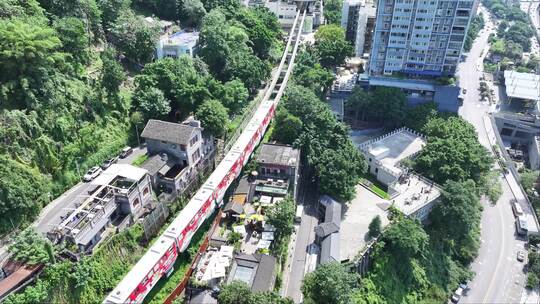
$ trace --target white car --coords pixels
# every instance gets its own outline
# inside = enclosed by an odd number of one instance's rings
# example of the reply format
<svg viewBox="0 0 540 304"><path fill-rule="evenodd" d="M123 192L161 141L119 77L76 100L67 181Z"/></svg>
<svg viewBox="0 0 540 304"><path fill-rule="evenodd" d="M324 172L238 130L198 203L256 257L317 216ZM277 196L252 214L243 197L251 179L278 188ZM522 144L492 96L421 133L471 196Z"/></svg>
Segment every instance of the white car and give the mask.
<svg viewBox="0 0 540 304"><path fill-rule="evenodd" d="M461 298L464 290L461 286L452 294L451 298L451 302L454 303L458 303Z"/></svg>
<svg viewBox="0 0 540 304"><path fill-rule="evenodd" d="M99 167L95 166L95 167L90 168L87 172L83 177L83 181L88 182L94 179L101 174L103 170Z"/></svg>

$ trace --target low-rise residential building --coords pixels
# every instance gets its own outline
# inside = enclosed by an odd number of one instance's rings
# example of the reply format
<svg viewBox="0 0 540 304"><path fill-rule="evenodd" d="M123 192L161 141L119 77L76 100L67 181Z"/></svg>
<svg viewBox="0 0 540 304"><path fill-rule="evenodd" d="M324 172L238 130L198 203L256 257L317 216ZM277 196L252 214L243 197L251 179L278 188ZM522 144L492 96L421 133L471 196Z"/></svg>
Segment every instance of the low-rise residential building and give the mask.
<svg viewBox="0 0 540 304"><path fill-rule="evenodd" d="M320 246L320 256L319 260L320 264L323 264L336 261L341 263L340 254L340 228L342 212L341 204L325 194L319 198L319 212L324 215L324 221L314 228L316 236L316 241Z"/></svg>
<svg viewBox="0 0 540 304"><path fill-rule="evenodd" d="M250 288L252 292L256 292L273 291L276 277L276 258L269 255L255 253L257 254L239 254L235 256L233 264L227 280L228 283L238 280L246 283Z"/></svg>
<svg viewBox="0 0 540 304"><path fill-rule="evenodd" d="M171 34L172 35L166 34L161 36L156 46L156 58L159 59L166 57L177 58L185 54L193 58L197 51L197 47L199 39L199 32L193 32L182 31Z"/></svg>
<svg viewBox="0 0 540 304"><path fill-rule="evenodd" d="M439 186L423 177L414 173L408 168L401 165L402 161L408 158L412 158L419 154L426 143L425 136L406 128L402 128L368 141L359 145L358 147L368 162L368 172L374 176L381 183L388 187L388 192L391 197L391 205L397 208L407 216L414 217L422 221L426 219L434 204L440 196L441 190Z"/></svg>
<svg viewBox="0 0 540 304"><path fill-rule="evenodd" d="M146 170L126 164L113 164L99 176L91 182L91 188L81 202L76 204L77 208L64 219L53 232L58 239L67 239L78 246L79 250L84 252L93 247L102 239L102 235L110 224L127 216L135 219L142 215L147 207L151 207L152 197L152 190L150 176Z"/></svg>
<svg viewBox="0 0 540 304"><path fill-rule="evenodd" d="M215 148L212 137L203 137L202 128L199 121L192 118L189 118L181 124L157 120L149 120L141 135L145 139L149 156L149 160L142 167L148 170L153 181L154 187L169 193L180 193L184 191L189 184L197 175L202 167L207 165L207 163L213 160Z"/></svg>
<svg viewBox="0 0 540 304"><path fill-rule="evenodd" d="M262 145L259 153L256 159L258 166L258 176L260 180L256 187L256 192L266 193L273 196L285 196L289 191L295 199L297 191L299 173L300 151L289 145L275 144L266 143Z"/></svg>

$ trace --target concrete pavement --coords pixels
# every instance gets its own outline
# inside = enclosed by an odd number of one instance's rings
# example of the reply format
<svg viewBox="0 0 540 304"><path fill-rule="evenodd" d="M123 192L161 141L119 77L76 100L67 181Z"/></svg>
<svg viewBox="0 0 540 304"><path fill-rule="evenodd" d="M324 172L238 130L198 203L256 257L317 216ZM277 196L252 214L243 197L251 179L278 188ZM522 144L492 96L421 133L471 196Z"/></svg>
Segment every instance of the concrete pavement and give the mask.
<svg viewBox="0 0 540 304"><path fill-rule="evenodd" d="M503 192L497 204L491 204L483 199L482 203L484 207L481 224L481 246L477 257L470 268L477 274L469 284L470 290L462 298L461 303L519 303L525 281L524 264L517 261L516 256L518 250L524 250L524 240L519 239L515 233L514 219L510 204L510 200L515 198L508 180L501 176L500 180ZM489 34L495 31L492 21L486 11L481 6L480 9L486 18L486 27L478 36L465 62L462 62L458 68L458 73L460 80L460 85L467 90L463 104L458 114L475 126L480 143L490 150L493 144L493 130L488 129L491 125L485 123L485 115L493 110L493 106L487 101L480 101L479 89L479 80L483 73L482 61L487 52ZM510 184L516 181L510 179Z"/></svg>

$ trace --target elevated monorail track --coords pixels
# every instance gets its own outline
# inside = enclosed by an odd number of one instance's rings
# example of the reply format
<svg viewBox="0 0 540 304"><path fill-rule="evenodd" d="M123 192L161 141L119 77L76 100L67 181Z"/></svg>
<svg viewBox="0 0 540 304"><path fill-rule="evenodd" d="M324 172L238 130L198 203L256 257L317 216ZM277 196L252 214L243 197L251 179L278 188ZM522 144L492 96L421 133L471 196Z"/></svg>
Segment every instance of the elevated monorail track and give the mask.
<svg viewBox="0 0 540 304"><path fill-rule="evenodd" d="M186 249L190 242L193 235L220 204L227 189L238 176L264 135L285 89L292 72L308 7L309 2L299 2L299 8L292 27L290 31L285 49L277 70L260 103L236 140L213 172L180 213L176 216L172 222L122 280L106 298L103 303L140 303L159 280L173 270L173 266L180 253Z"/></svg>

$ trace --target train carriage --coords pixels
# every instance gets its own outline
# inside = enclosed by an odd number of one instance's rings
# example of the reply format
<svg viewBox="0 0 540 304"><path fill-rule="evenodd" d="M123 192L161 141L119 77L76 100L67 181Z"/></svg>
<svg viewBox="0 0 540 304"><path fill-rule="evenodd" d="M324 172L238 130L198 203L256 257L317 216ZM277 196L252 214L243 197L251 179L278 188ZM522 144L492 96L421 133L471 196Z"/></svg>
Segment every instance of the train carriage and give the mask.
<svg viewBox="0 0 540 304"><path fill-rule="evenodd" d="M116 287L103 302L108 303L141 303L144 298L162 276L172 270L175 261L178 255L177 248L173 239L162 235L151 247Z"/></svg>

